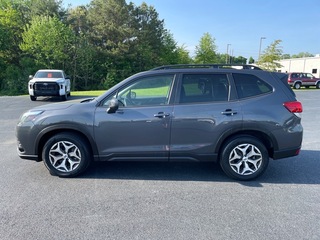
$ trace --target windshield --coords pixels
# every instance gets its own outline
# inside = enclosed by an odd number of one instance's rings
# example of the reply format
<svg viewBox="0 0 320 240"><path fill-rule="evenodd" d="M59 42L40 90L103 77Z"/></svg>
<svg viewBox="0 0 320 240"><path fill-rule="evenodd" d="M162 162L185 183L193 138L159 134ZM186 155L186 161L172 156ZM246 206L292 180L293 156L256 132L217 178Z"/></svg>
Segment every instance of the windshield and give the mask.
<svg viewBox="0 0 320 240"><path fill-rule="evenodd" d="M35 76L35 78L61 78L63 77L61 72L54 72L46 71L44 72L40 71L42 72L37 72Z"/></svg>

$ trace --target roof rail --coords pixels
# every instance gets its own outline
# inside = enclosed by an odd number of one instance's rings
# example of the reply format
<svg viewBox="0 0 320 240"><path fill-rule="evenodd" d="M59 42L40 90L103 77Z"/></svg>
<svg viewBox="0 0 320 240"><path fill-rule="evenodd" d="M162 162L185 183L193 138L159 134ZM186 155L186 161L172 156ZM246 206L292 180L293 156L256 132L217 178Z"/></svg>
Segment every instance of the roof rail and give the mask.
<svg viewBox="0 0 320 240"><path fill-rule="evenodd" d="M177 64L175 65L166 65L158 67L151 69L152 70L158 70L173 69L177 69L196 68L208 68L227 69L245 69L258 70L262 70L262 69L254 65L240 64Z"/></svg>

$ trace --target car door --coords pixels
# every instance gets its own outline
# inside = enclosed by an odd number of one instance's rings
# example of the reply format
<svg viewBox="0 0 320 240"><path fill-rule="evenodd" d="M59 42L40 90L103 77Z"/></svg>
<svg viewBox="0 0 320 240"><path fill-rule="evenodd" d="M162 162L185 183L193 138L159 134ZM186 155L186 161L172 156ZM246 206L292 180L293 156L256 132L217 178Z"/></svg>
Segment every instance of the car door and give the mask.
<svg viewBox="0 0 320 240"><path fill-rule="evenodd" d="M101 106L96 109L94 129L96 141L101 160L148 160L152 159L157 160L168 160L171 119L173 111L173 106L170 102L171 94L171 89L173 85L174 75L153 75L155 76L143 77L132 81L128 84L118 89L115 94L107 98ZM107 113L108 103L112 98L117 98L121 105L115 113Z"/></svg>
<svg viewBox="0 0 320 240"><path fill-rule="evenodd" d="M231 90L227 74L222 74L183 74L179 85L180 91L180 96L178 101L174 108L174 117L172 121L170 152L170 159L174 160L184 159L210 161L218 157L215 152L217 144L222 137L232 131L237 131L241 126L241 105L236 101L230 101L230 96Z"/></svg>
<svg viewBox="0 0 320 240"><path fill-rule="evenodd" d="M304 81L306 86L314 86L316 81L313 75L309 73L306 73L305 76Z"/></svg>

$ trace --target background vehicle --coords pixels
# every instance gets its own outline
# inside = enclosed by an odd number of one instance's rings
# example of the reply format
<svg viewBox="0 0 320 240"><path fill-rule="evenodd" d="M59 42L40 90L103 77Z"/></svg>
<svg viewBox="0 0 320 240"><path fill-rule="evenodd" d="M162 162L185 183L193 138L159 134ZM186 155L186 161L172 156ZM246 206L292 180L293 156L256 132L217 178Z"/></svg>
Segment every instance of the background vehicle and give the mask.
<svg viewBox="0 0 320 240"><path fill-rule="evenodd" d="M152 161L217 161L228 176L241 180L248 180L260 176L268 166L269 158L278 159L298 155L301 147L303 130L301 124L302 104L297 101L294 93L287 83L287 75L282 73L271 73L244 66L242 70L218 65L176 65L162 67L137 74L121 82L97 98L74 102L53 104L34 108L22 115L16 129L19 156L24 159L43 160L51 174L63 177L72 177L84 172L92 160L109 161L147 160Z"/></svg>
<svg viewBox="0 0 320 240"><path fill-rule="evenodd" d="M320 78L317 78L312 75L313 74L307 73L305 73L293 72L288 74L288 84L296 89L300 89L303 86L307 88L311 87L309 86L314 86L319 89L320 87Z"/></svg>
<svg viewBox="0 0 320 240"><path fill-rule="evenodd" d="M63 101L67 100L67 97L70 96L71 89L71 85L70 78L65 74L63 70L52 70L48 69L44 70L39 70L34 76L30 75L29 78L28 88L31 101L35 101L38 96L60 96Z"/></svg>

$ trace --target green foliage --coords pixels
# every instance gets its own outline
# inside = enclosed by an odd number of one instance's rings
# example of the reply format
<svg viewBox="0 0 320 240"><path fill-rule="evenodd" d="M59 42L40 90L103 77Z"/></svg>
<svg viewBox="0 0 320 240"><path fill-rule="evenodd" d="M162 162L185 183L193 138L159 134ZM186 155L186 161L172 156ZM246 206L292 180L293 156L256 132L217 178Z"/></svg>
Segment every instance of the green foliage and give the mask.
<svg viewBox="0 0 320 240"><path fill-rule="evenodd" d="M239 57L231 57L231 63L236 64L246 64L247 62L247 58L246 58L242 56L237 56Z"/></svg>
<svg viewBox="0 0 320 240"><path fill-rule="evenodd" d="M196 49L194 57L190 57L190 53L184 45L179 47L172 34L164 27L164 20L159 18L159 15L154 7L148 5L144 2L138 6L125 0L92 0L87 6L79 6L74 8L64 9L62 0L0 0L0 69L0 94L12 94L27 93L28 76L35 73L39 68L56 68L65 70L67 74L71 76L72 84L72 90L96 90L109 88L120 81L134 73L150 69L159 65L198 63L225 63L227 55L218 53L214 38L208 32L202 36ZM278 45L282 41L278 40L273 45L269 46L262 56L259 62L264 68L272 70L276 67L274 62L281 56ZM248 60L243 56L236 57L227 57L231 63L244 63ZM308 53L301 53L296 56L312 56ZM250 58L248 62L253 64L254 60Z"/></svg>
<svg viewBox="0 0 320 240"><path fill-rule="evenodd" d="M281 64L277 62L275 62L281 60L282 52L282 50L279 45L283 41L279 40L276 40L272 43L271 43L260 57L260 58L257 63L257 65L266 70L272 71L276 71L277 68L281 67Z"/></svg>
<svg viewBox="0 0 320 240"><path fill-rule="evenodd" d="M201 38L198 46L196 46L196 50L195 63L203 64L210 63L216 63L217 61L217 52L216 54L217 47L215 44L215 40L209 33L205 33Z"/></svg>
<svg viewBox="0 0 320 240"><path fill-rule="evenodd" d="M250 56L249 61L248 63L251 64L255 63L255 61L252 56L251 58Z"/></svg>
<svg viewBox="0 0 320 240"><path fill-rule="evenodd" d="M291 58L301 58L310 57L314 57L314 55L310 53L306 52L300 52L300 53L292 55Z"/></svg>
<svg viewBox="0 0 320 240"><path fill-rule="evenodd" d="M183 46L177 47L176 51L178 55L177 58L177 63L182 64L191 64L193 63L193 59L190 57L189 52L184 45L181 45Z"/></svg>
<svg viewBox="0 0 320 240"><path fill-rule="evenodd" d="M47 68L53 68L57 66L63 66L63 63L69 59L69 51L74 40L74 36L72 32L68 27L55 17L41 16L35 16L31 21L25 28L25 31L22 35L23 41L20 45L21 50L30 55L34 57L36 63L44 66Z"/></svg>

